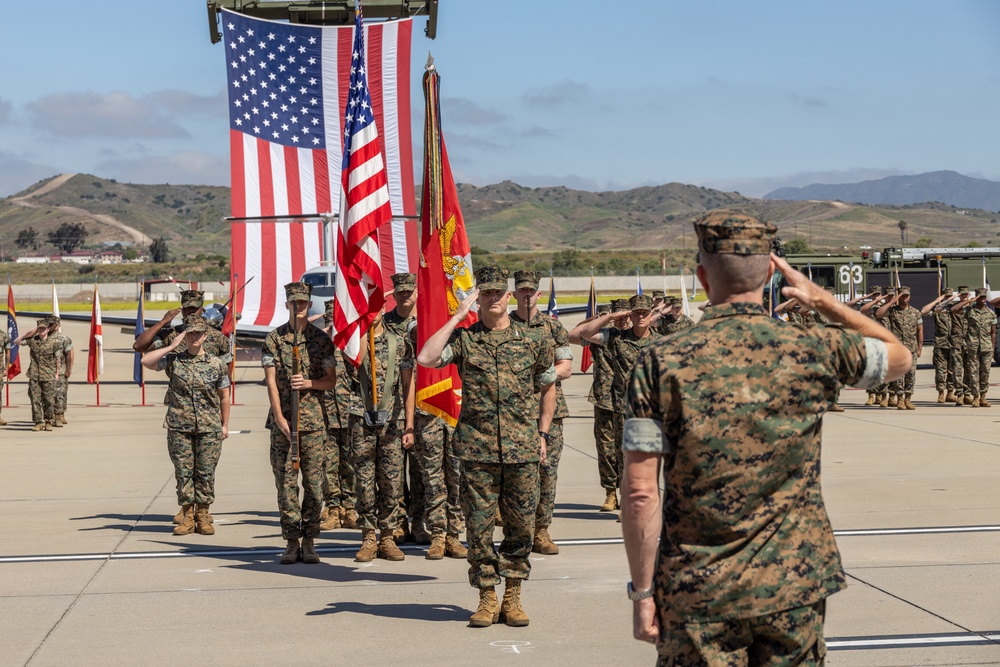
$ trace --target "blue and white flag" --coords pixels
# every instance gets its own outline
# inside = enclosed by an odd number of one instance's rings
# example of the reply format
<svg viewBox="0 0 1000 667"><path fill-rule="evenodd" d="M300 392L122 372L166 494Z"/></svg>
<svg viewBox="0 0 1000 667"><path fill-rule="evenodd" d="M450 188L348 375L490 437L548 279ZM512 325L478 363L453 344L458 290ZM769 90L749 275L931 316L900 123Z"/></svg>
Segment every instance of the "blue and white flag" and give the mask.
<svg viewBox="0 0 1000 667"><path fill-rule="evenodd" d="M144 293L140 285L140 291L135 326L134 338L137 339L144 331L143 301ZM137 385L142 386L144 382L142 360L142 352L134 352L134 359L133 379Z"/></svg>
<svg viewBox="0 0 1000 667"><path fill-rule="evenodd" d="M548 302L548 314L555 319L558 319L559 315L555 288L554 287L554 280L550 270L550 290Z"/></svg>

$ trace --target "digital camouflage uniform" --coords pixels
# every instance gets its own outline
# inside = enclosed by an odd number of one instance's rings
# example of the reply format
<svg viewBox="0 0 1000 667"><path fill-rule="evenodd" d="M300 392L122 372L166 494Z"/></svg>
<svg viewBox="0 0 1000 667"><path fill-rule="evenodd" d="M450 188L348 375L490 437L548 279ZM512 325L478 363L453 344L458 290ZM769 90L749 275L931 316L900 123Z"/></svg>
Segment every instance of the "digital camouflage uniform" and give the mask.
<svg viewBox="0 0 1000 667"><path fill-rule="evenodd" d="M909 305L904 308L897 303L889 308L886 315L887 327L912 354L912 359L911 367L902 378L891 383L890 391L895 393L897 397L911 397L914 390L917 359L919 355L917 333L922 324L922 316L919 310Z"/></svg>
<svg viewBox="0 0 1000 667"><path fill-rule="evenodd" d="M362 365L352 371L354 392L363 399L352 403L351 428L355 475L356 509L359 516L358 527L365 531L379 529L383 536L390 536L403 522L405 515L402 505L404 464L402 437L405 424L405 413L403 371L413 367L412 348L389 328L383 326L383 331L375 337L376 377L378 404L374 407L388 411L388 418L383 426L367 425L363 418L366 402L365 397L370 396L370 368L367 350L362 353ZM386 385L390 338L395 339L394 378L390 386Z"/></svg>
<svg viewBox="0 0 1000 667"><path fill-rule="evenodd" d="M662 336L669 335L690 327L694 325L694 320L680 312L676 317L672 314L666 315L659 320L656 327L656 331ZM668 297L668 303L673 307L681 303L680 299L673 297Z"/></svg>
<svg viewBox="0 0 1000 667"><path fill-rule="evenodd" d="M349 376L345 363L341 354L335 351L334 356L337 372L335 389L324 392L324 399L327 433L325 462L324 467L323 498L327 508L341 508L345 511L355 508L356 502L355 481L350 422L351 406L357 399L351 390Z"/></svg>
<svg viewBox="0 0 1000 667"><path fill-rule="evenodd" d="M993 358L993 336L996 323L996 315L991 309L984 305L983 307L973 306L965 310L966 326L965 353L967 362L966 367L966 385L973 399L985 398L988 390L990 370Z"/></svg>
<svg viewBox="0 0 1000 667"><path fill-rule="evenodd" d="M271 430L270 447L270 460L275 480L283 539L287 540L319 536L325 472L326 446L326 424L324 412L324 392L315 390L299 391L299 421L300 469L298 473L292 469L291 444L278 427L270 410L265 426ZM288 324L283 324L267 335L262 347L262 366L275 368L276 380L283 417L291 424L291 392L290 381L292 365L293 341L299 344L300 374L306 379L321 380L330 368L335 368L336 351L330 338L323 330L308 324L301 333L294 334ZM299 503L299 472L302 478L303 498Z"/></svg>
<svg viewBox="0 0 1000 667"><path fill-rule="evenodd" d="M23 340L21 344L30 350L30 365L27 371L27 377L29 381L28 391L33 421L36 425L53 423L54 417L55 402L57 391L57 350L59 343L54 337L48 337L43 340L36 335Z"/></svg>
<svg viewBox="0 0 1000 667"><path fill-rule="evenodd" d="M50 335L56 342L57 371L56 380L56 394L53 407L54 417L58 422L60 417L64 416L67 408L68 392L68 381L66 374L68 353L74 348L71 339L60 331Z"/></svg>
<svg viewBox="0 0 1000 667"><path fill-rule="evenodd" d="M967 306L958 312L952 312L952 323L949 340L950 346L950 366L954 379L954 392L957 399L963 399L967 396L971 397L971 393L966 386L965 359L965 351L967 328L966 314ZM960 296L964 299L968 288L959 288Z"/></svg>
<svg viewBox="0 0 1000 667"><path fill-rule="evenodd" d="M168 430L167 439L169 455L174 466L178 504L182 506L192 504L211 505L215 499L214 487L215 473L222 449L222 427L221 402L217 391L230 386L227 366L219 359L204 352L193 357L186 352L173 351L157 363L157 370L167 372L170 388L164 427Z"/></svg>
<svg viewBox="0 0 1000 667"><path fill-rule="evenodd" d="M463 477L462 498L465 512L470 584L482 590L498 585L502 579L527 579L530 572L529 556L534 533L535 513L538 503L538 466L540 455L538 428L539 404L535 391L555 382L554 351L551 340L513 321L505 329L490 331L480 321L467 329L456 329L442 352L440 366L455 363L464 386L462 409L456 431L456 451L462 462ZM503 539L497 551L493 545L493 530L498 504L503 525Z"/></svg>
<svg viewBox="0 0 1000 667"><path fill-rule="evenodd" d="M2 392L7 379L7 364L1 364L5 359L9 364L9 354L11 346L11 340L5 328L0 330L0 365L4 365L0 370L0 392ZM0 400L0 419L2 419L2 400Z"/></svg>
<svg viewBox="0 0 1000 667"><path fill-rule="evenodd" d="M563 429L563 420L569 416L568 407L563 393L561 381L556 381L556 403L546 448L546 459L539 464L539 502L535 522L535 530L547 529L551 525L557 488L558 468L564 444ZM554 362L573 359L567 330L564 325L547 314L538 312L526 323L515 312L510 314L511 319L530 329L544 330L551 338L554 348Z"/></svg>
<svg viewBox="0 0 1000 667"><path fill-rule="evenodd" d="M608 491L617 489L620 483L619 472L621 468L621 453L615 439L614 412L612 405L611 386L613 379L613 371L611 366L608 347L600 345L591 345L590 344L593 373L591 389L587 400L594 405L594 434L597 451L598 470L601 487Z"/></svg>
<svg viewBox="0 0 1000 667"><path fill-rule="evenodd" d="M704 641L751 626L758 645L769 641L807 646L815 665L823 658L822 600L847 585L820 491L821 420L843 383L867 389L881 381L887 371L885 345L840 328L790 326L769 316L759 304L737 303L709 307L696 327L654 343L640 358L629 383L625 449L663 454L663 527L654 589L661 626L661 664L703 664L693 658L700 651L709 664L728 664Z"/></svg>
<svg viewBox="0 0 1000 667"><path fill-rule="evenodd" d="M935 324L935 328L933 356L933 365L935 373L935 387L938 392L946 392L950 394L954 392L954 375L950 367L950 356L951 352L950 337L953 318L950 311L952 305L950 298L944 300L932 309L931 313Z"/></svg>
<svg viewBox="0 0 1000 667"><path fill-rule="evenodd" d="M408 450L404 450L405 470L403 481L403 491L400 501L403 511L413 522L414 528L424 525L426 521L426 492L421 459L416 450L418 445L416 444ZM417 325L415 315L403 318L394 309L383 316L383 325L395 333L412 348L413 344L410 334L410 330ZM413 276L413 287L415 287L415 276L411 274L394 274L394 287L401 276Z"/></svg>

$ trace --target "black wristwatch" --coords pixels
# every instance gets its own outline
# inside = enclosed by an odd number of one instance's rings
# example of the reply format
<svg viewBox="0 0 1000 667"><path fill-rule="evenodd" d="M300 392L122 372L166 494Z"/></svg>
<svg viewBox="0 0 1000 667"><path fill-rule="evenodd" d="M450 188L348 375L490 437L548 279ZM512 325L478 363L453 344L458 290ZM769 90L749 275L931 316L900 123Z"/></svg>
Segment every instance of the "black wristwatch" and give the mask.
<svg viewBox="0 0 1000 667"><path fill-rule="evenodd" d="M636 601L651 598L655 592L653 586L648 589L640 591L636 591L631 581L627 584L627 596L629 600Z"/></svg>
<svg viewBox="0 0 1000 667"><path fill-rule="evenodd" d="M538 433L547 443L550 439L549 433L539 430Z"/></svg>

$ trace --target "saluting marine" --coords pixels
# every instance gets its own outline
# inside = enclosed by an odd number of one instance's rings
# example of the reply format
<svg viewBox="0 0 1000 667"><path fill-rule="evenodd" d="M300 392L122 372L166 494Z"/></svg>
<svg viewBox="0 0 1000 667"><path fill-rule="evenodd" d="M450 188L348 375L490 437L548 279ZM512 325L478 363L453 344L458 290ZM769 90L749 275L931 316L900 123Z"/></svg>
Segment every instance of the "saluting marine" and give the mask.
<svg viewBox="0 0 1000 667"><path fill-rule="evenodd" d="M21 335L14 341L12 345L22 344L30 350L30 365L27 372L29 383L28 392L34 425L33 431L51 431L53 426L55 401L57 393L57 356L56 349L59 344L58 340L49 337L52 323L51 317L47 316L37 320L37 326Z"/></svg>

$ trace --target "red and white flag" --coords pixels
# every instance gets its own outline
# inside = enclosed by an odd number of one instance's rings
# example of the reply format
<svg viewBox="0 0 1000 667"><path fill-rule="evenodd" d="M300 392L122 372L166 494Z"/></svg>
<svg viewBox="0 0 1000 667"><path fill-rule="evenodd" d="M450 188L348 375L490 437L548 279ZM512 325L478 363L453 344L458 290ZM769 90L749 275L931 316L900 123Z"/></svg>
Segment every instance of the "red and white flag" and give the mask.
<svg viewBox="0 0 1000 667"><path fill-rule="evenodd" d="M354 26L322 26L266 21L223 9L222 18L229 96L229 123L233 221L231 226L232 268L249 287L237 297L236 310L242 313L241 325L276 326L287 320L282 286L300 278L305 270L334 259L323 254L320 216L341 212L344 140L342 114L351 93L350 72L355 54ZM416 270L418 244L415 220L415 208L410 99L410 59L413 19L365 24L362 58L388 182L389 201L395 218L379 231L380 265L385 268L382 289L391 290L391 274Z"/></svg>
<svg viewBox="0 0 1000 667"><path fill-rule="evenodd" d="M360 9L356 12L355 36L350 73L350 92L345 107L345 146L342 165L342 190L340 214L336 242L336 271L333 308L334 342L355 365L361 364L361 338L383 307L384 296L378 233L380 227L392 219L387 177L379 140L379 136L366 79L363 21Z"/></svg>
<svg viewBox="0 0 1000 667"><path fill-rule="evenodd" d="M99 381L99 377L103 372L104 365L101 309L98 288L95 283L93 298L92 315L88 340L89 344L87 372L87 384L93 384Z"/></svg>

